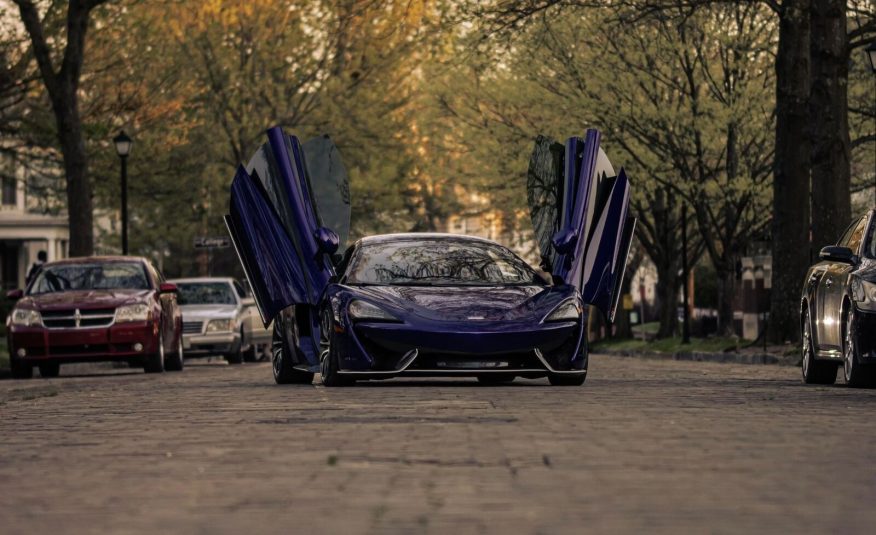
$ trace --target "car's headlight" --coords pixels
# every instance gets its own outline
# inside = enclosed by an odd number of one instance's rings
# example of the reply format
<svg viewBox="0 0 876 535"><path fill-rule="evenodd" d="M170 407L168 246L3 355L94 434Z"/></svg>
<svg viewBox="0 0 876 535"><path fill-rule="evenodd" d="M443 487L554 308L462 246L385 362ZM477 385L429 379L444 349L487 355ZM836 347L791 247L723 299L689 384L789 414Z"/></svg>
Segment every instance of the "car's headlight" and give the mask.
<svg viewBox="0 0 876 535"><path fill-rule="evenodd" d="M12 325L23 326L28 327L41 325L42 321L40 313L36 310L28 309L15 309L12 313L12 319L11 321Z"/></svg>
<svg viewBox="0 0 876 535"><path fill-rule="evenodd" d="M552 311L544 320L546 322L571 321L577 320L581 314L581 308L573 301L565 301Z"/></svg>
<svg viewBox="0 0 876 535"><path fill-rule="evenodd" d="M119 323L126 322L134 322L147 321L151 319L151 309L147 304L139 304L127 305L116 308L115 322Z"/></svg>
<svg viewBox="0 0 876 535"><path fill-rule="evenodd" d="M215 319L210 321L207 325L206 331L207 333L218 332L229 332L234 330L234 323L233 319Z"/></svg>
<svg viewBox="0 0 876 535"><path fill-rule="evenodd" d="M867 310L876 311L876 283L868 282L855 279L852 285L852 292L853 298L859 308Z"/></svg>
<svg viewBox="0 0 876 535"><path fill-rule="evenodd" d="M375 305L369 303L364 301L354 300L349 304L348 309L349 316L354 320L385 321L396 322L400 321L399 319Z"/></svg>

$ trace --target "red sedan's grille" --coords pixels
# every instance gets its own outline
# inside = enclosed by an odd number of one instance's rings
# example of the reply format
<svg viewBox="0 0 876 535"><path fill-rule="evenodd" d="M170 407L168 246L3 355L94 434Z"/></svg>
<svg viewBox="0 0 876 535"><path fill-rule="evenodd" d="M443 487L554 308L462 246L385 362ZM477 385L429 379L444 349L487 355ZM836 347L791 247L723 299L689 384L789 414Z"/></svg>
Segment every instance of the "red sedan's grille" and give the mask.
<svg viewBox="0 0 876 535"><path fill-rule="evenodd" d="M46 328L53 329L87 328L102 327L110 326L113 322L115 314L115 308L104 308L100 309L81 309L65 310L45 311L41 312L43 323Z"/></svg>

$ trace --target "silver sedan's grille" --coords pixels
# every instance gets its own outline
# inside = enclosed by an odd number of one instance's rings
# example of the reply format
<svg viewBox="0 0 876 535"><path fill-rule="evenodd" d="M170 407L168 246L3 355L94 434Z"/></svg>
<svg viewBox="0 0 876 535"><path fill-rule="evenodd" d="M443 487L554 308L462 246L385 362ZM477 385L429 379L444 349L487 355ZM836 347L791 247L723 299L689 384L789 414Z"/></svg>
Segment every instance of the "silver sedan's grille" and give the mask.
<svg viewBox="0 0 876 535"><path fill-rule="evenodd" d="M199 321L184 321L182 324L182 330L183 334L200 334L202 331L203 322Z"/></svg>
<svg viewBox="0 0 876 535"><path fill-rule="evenodd" d="M88 328L105 327L110 325L114 322L115 308L102 308L100 309L80 309L64 310L42 311L41 314L43 322L46 328L53 329Z"/></svg>

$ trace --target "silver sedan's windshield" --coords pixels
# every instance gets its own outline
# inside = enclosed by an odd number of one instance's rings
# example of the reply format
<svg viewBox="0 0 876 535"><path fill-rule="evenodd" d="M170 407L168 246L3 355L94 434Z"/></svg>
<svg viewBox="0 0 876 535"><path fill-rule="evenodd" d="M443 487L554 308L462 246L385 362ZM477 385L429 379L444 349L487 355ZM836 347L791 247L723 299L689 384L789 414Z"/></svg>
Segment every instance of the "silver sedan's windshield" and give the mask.
<svg viewBox="0 0 876 535"><path fill-rule="evenodd" d="M204 283L177 283L178 291L178 303L181 305L195 305L222 304L235 305L236 301L230 284L226 282L206 282Z"/></svg>

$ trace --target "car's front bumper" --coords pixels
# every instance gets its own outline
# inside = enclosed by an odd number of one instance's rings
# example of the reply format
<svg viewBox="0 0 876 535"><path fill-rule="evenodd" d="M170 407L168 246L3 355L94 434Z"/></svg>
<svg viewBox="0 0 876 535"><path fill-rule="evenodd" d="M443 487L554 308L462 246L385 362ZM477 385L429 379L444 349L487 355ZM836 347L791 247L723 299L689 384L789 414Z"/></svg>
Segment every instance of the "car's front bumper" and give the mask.
<svg viewBox="0 0 876 535"><path fill-rule="evenodd" d="M368 377L389 377L401 375L459 376L463 375L503 374L535 377L553 373L586 374L586 343L583 335L582 322L574 322L514 326L484 324L482 328L450 329L426 329L401 323L360 323L333 338L333 343L339 343L340 373Z"/></svg>
<svg viewBox="0 0 876 535"><path fill-rule="evenodd" d="M50 329L43 327L31 327L11 326L8 338L10 357L22 362L37 364L41 362L80 362L130 359L158 352L158 325L151 322L132 322L116 324L108 327L92 328Z"/></svg>
<svg viewBox="0 0 876 535"><path fill-rule="evenodd" d="M183 348L185 356L203 356L234 353L238 351L241 343L240 334L236 332L222 332L218 333L198 334L183 334Z"/></svg>

